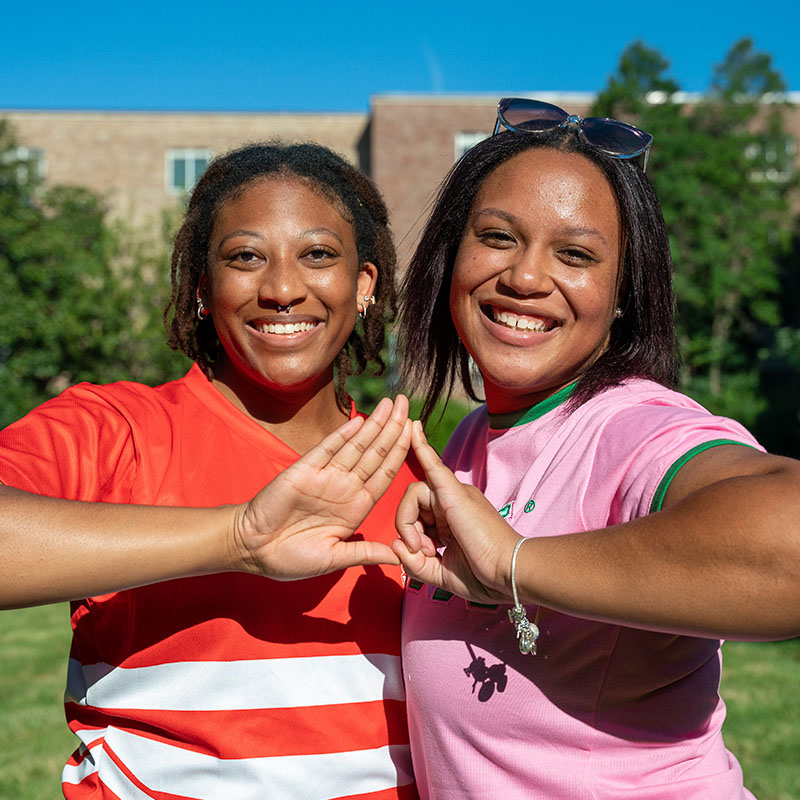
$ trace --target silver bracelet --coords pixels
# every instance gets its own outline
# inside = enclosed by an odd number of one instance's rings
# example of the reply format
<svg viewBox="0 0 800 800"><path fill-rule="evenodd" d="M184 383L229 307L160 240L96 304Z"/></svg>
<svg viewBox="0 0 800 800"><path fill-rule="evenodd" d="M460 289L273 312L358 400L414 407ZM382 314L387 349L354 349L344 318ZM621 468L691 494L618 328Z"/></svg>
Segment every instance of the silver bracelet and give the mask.
<svg viewBox="0 0 800 800"><path fill-rule="evenodd" d="M525 608L519 602L515 575L517 555L522 544L528 540L522 536L515 546L512 557L511 572L511 581L514 603L514 608L508 610L509 621L515 626L520 652L524 654L537 655L537 640L539 636L539 629L536 623L539 615L539 609L537 609L536 619L532 624L528 619Z"/></svg>

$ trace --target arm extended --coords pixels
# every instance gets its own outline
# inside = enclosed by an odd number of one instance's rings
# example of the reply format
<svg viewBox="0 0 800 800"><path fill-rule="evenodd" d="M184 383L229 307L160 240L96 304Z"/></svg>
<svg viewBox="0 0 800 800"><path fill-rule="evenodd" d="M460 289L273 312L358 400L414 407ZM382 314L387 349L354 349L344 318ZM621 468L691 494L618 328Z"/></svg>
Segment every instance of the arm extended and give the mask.
<svg viewBox="0 0 800 800"><path fill-rule="evenodd" d="M538 604L581 617L667 632L736 639L780 639L800 635L800 463L737 446L721 446L701 453L682 467L665 497L664 510L626 524L564 536L532 538L519 550L516 574L521 603ZM421 429L415 428L411 441L426 472L427 484L415 484L398 509L398 528L403 539L394 548L410 575L479 602L511 602L510 571L512 550L519 538L476 489L460 484L424 440ZM450 544L439 558L433 545Z"/></svg>
<svg viewBox="0 0 800 800"><path fill-rule="evenodd" d="M249 503L206 509L167 508L79 502L47 498L0 485L0 551L3 557L4 575L0 587L0 608L10 608L82 598L169 579L225 571L253 572L280 580L291 580L319 575L356 564L398 563L389 546L377 542L348 540L398 472L408 450L410 435L406 399L401 396L393 403L385 399L366 422L359 418L350 420L277 477Z"/></svg>

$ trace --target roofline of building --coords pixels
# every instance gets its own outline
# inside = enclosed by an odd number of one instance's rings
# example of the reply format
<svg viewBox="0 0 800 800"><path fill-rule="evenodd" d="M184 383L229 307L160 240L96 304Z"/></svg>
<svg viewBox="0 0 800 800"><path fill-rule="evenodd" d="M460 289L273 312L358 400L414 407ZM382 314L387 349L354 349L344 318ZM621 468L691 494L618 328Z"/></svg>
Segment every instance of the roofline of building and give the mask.
<svg viewBox="0 0 800 800"><path fill-rule="evenodd" d="M0 115L9 114L58 114L81 115L100 115L107 116L117 114L121 115L183 116L277 116L306 116L310 117L329 116L344 116L363 117L369 114L368 110L361 111L347 110L343 111L329 110L300 111L284 110L174 110L120 109L75 109L53 108L0 108Z"/></svg>
<svg viewBox="0 0 800 800"><path fill-rule="evenodd" d="M329 110L297 111L285 110L192 110L100 109L24 108L0 108L0 115L11 114L41 114L141 116L148 115L167 117L194 116L239 116L243 117L274 116L317 117L321 116L356 117L369 116L370 108L377 104L454 105L496 103L500 97L524 97L555 103L583 105L591 104L597 97L597 92L563 91L544 90L532 92L505 91L470 93L395 92L377 93L369 96L369 108L363 111L347 110L343 111ZM785 102L800 106L800 91L787 91L782 93L772 93L764 96L763 103ZM678 91L671 96L674 103L697 103L704 97L704 93ZM653 104L666 102L667 96L663 93L651 92Z"/></svg>
<svg viewBox="0 0 800 800"><path fill-rule="evenodd" d="M596 99L598 92L556 91L538 91L530 92L499 91L495 92L465 93L432 93L428 92L414 93L403 92L374 94L370 96L370 105L376 102L391 104L426 104L433 105L495 102L501 97L520 97L541 100L547 102L559 102L581 104L590 104ZM764 103L786 102L800 105L800 91L787 91L779 93L768 93L762 98ZM677 91L670 98L676 103L698 103L705 97L706 93ZM660 92L650 92L647 99L654 104L666 102L667 94Z"/></svg>
<svg viewBox="0 0 800 800"><path fill-rule="evenodd" d="M584 104L593 102L597 95L593 92L557 91L519 92L509 91L498 91L496 92L464 93L429 93L424 92L416 93L401 92L379 93L370 96L370 105L376 102L394 104L428 104L433 105L475 103L496 103L500 97L528 97L550 102L560 101Z"/></svg>

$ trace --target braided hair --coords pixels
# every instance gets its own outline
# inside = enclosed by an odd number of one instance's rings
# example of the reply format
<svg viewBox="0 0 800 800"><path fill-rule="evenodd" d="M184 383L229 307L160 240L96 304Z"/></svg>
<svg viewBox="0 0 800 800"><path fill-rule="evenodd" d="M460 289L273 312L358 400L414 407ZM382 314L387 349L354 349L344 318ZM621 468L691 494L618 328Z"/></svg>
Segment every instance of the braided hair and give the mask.
<svg viewBox="0 0 800 800"><path fill-rule="evenodd" d="M217 215L225 203L238 197L255 182L270 177L298 178L333 204L353 227L359 263L372 262L378 269L375 302L368 315L356 326L336 359L336 397L341 409L349 408L345 384L350 375L362 373L368 362L376 363L378 374L386 367L381 357L387 324L395 319L396 309L395 277L396 255L388 221L388 211L381 195L371 180L331 150L315 143L290 144L273 141L247 145L214 159L196 185L189 200L184 220L175 237L171 263L172 294L164 314L169 346L195 360L209 379L214 377L214 365L224 353L211 318L199 320L196 313L196 293L200 278L207 272L210 238Z"/></svg>

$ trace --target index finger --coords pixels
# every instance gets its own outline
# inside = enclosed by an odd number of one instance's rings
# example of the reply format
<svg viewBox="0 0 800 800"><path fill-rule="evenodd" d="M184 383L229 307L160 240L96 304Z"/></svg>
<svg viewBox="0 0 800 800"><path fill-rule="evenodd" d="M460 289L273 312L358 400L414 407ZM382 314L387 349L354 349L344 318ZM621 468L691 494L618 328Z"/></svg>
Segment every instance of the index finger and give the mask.
<svg viewBox="0 0 800 800"><path fill-rule="evenodd" d="M382 399L357 433L348 440L330 460L330 465L345 472L355 470L362 481L366 481L378 469L403 433L408 410L408 400L400 394L394 402L387 398Z"/></svg>
<svg viewBox="0 0 800 800"><path fill-rule="evenodd" d="M357 416L349 420L310 449L298 460L295 464L305 464L317 469L324 468L330 461L364 425L364 419Z"/></svg>
<svg viewBox="0 0 800 800"><path fill-rule="evenodd" d="M412 430L412 445L416 456L425 473L426 481L434 491L456 488L461 484L449 468L444 464L436 451L427 441L420 420L414 420Z"/></svg>

